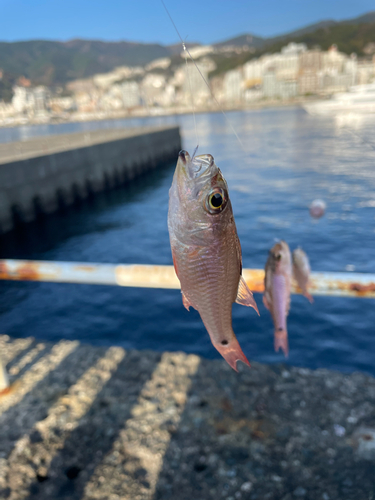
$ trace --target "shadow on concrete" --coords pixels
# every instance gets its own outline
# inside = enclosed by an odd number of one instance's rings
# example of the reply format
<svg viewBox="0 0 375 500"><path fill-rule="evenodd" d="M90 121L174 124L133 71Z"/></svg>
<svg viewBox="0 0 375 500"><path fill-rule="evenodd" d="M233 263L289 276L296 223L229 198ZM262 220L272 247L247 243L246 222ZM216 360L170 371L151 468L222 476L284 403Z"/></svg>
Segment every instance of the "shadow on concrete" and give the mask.
<svg viewBox="0 0 375 500"><path fill-rule="evenodd" d="M48 344L43 348L39 351L37 353L34 358L24 364L24 365L19 371L16 376L10 376L10 381L12 384L13 380L17 380L21 378L32 366L45 356L51 353L52 347L52 345Z"/></svg>
<svg viewBox="0 0 375 500"><path fill-rule="evenodd" d="M369 500L375 491L373 460L365 459L359 453L353 437L359 428L375 428L375 380L363 374L346 375L326 370L313 371L282 365L267 366L254 363L252 369L240 365L238 375L222 361L200 360L185 403L186 380L179 378L185 368L175 361L168 362L157 353L129 351L113 370L109 379L84 403L89 410L75 420L76 407L82 400L78 397L65 404L62 397L81 374L107 352L103 349L88 349L83 346L82 353L74 351L19 404L5 413L5 427L1 425L0 452L4 455L22 435L29 434L28 438L7 463L7 486L0 490L0 498L39 500L55 499L72 500L110 499L139 500L216 500L222 498L229 500L294 500L299 497L306 500L327 499ZM58 400L62 407L41 431L42 435L31 429L32 423L44 419L53 403ZM90 384L95 387L97 374L90 374ZM364 440L370 442L372 436L364 434Z"/></svg>
<svg viewBox="0 0 375 500"><path fill-rule="evenodd" d="M31 343L26 347L16 354L16 356L9 361L6 366L8 372L15 366L19 363L22 358L26 355L33 349L35 348L38 343L34 338Z"/></svg>
<svg viewBox="0 0 375 500"><path fill-rule="evenodd" d="M161 355L157 353L149 353L146 361L141 353L129 352L119 364L112 376L97 395L90 408L71 433L67 433L62 449L54 456L50 465L43 476L38 475L30 488L29 500L39 500L55 498L73 500L83 498L85 488L96 468L111 449L121 430L125 425L144 385L150 378L158 363ZM138 459L131 457L127 457L126 453L119 467L122 469L125 462L130 460L137 463L132 464L136 474L143 475L142 469L138 465Z"/></svg>
<svg viewBox="0 0 375 500"><path fill-rule="evenodd" d="M70 386L74 384L92 364L93 364L105 353L105 349L100 348L94 351L88 356L83 354L84 350L84 346L78 346L76 349L66 356L58 366L51 371L28 392L23 397L20 401L0 415L0 452L1 456L7 457L14 447L15 443L23 436L30 432L36 423L46 418L50 407L62 396L68 392ZM32 362L22 372L30 368L44 355L51 351L52 345L50 345ZM51 397L45 396L51 393Z"/></svg>

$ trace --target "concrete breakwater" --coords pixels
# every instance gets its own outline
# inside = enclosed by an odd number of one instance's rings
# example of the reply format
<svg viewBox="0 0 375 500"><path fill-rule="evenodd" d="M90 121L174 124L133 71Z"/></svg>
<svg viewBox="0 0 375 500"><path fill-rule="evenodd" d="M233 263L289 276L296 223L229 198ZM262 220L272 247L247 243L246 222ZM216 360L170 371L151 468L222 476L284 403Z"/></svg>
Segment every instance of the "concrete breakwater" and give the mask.
<svg viewBox="0 0 375 500"><path fill-rule="evenodd" d="M375 491L375 379L362 373L347 375L323 369L311 370L283 365L263 365L253 362L251 370L240 364L238 375L221 360L206 360L194 355L127 350L117 347L93 347L69 340L53 344L38 342L31 338L12 339L4 335L0 337L0 352L8 367L12 390L0 398L0 499L59 499L161 500L171 499L230 500L306 500L370 499Z"/></svg>
<svg viewBox="0 0 375 500"><path fill-rule="evenodd" d="M140 174L172 159L176 159L178 151L182 148L179 127L148 127L140 129L113 129L42 137L21 142L0 144L0 232L6 232L13 228L15 222L19 220L27 222L32 220L41 212L52 213L62 206L69 205L94 193L127 182Z"/></svg>

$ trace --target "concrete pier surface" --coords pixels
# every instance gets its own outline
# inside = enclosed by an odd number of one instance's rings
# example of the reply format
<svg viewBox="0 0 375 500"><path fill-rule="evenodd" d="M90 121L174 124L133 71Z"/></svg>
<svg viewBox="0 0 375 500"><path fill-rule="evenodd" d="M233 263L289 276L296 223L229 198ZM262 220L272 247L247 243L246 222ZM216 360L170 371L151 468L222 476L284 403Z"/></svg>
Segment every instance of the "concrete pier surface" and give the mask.
<svg viewBox="0 0 375 500"><path fill-rule="evenodd" d="M367 500L375 495L375 379L362 373L344 374L321 369L315 371L282 365L269 366L253 363L250 370L242 364L238 375L221 360L213 361L186 354L127 350L117 347L94 347L69 341L52 344L38 342L33 339L12 339L4 335L0 339L0 352L7 365L12 390L0 398L0 499L71 499L148 500L181 499L213 500L272 499L276 500L313 499L331 500L340 499Z"/></svg>
<svg viewBox="0 0 375 500"><path fill-rule="evenodd" d="M181 146L179 127L146 127L137 129L114 129L39 137L25 141L0 144L0 232L11 230L16 220L31 221L41 212L52 212L65 205L69 205L96 192L125 183L140 174L176 158Z"/></svg>

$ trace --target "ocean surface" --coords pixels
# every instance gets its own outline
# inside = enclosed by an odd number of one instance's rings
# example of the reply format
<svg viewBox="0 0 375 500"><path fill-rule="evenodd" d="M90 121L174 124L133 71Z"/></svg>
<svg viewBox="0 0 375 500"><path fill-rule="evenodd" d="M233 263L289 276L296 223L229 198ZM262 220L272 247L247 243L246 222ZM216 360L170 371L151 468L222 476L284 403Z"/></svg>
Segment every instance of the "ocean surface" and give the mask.
<svg viewBox="0 0 375 500"><path fill-rule="evenodd" d="M244 268L263 268L274 239L285 238L292 250L299 245L308 253L313 271L338 271L375 272L375 117L366 116L311 117L300 108L277 108L254 111L228 113L228 122L221 113L196 115L197 131L192 116L164 117L0 129L0 142L29 139L34 136L116 127L142 126L148 124L180 124L184 148L191 152L199 141L199 154L211 153L227 180L242 248ZM64 284L21 282L0 282L0 331L15 337L33 336L45 340L76 339L90 344L119 345L127 348L186 351L210 358L219 358L196 311L186 312L179 291ZM167 227L168 193L175 165L171 164L140 178L128 186L105 193L64 213L48 216L0 239L0 258L14 258L111 263L172 264ZM316 297L313 306L302 296L293 295L288 322L290 353L287 363L310 368L324 367L347 372L359 370L375 375L375 301L370 299L354 298ZM268 363L285 362L283 355L273 351L273 324L259 294L255 294L261 317L249 308L233 305L233 328L248 359ZM317 222L309 218L308 205L317 197L327 202L327 214ZM242 141L243 150L232 131L231 124Z"/></svg>

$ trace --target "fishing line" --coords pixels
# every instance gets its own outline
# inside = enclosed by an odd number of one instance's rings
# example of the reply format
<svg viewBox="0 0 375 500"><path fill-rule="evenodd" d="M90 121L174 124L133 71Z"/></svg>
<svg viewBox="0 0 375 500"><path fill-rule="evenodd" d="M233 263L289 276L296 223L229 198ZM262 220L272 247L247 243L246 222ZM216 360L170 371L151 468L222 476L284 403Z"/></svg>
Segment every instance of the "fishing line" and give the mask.
<svg viewBox="0 0 375 500"><path fill-rule="evenodd" d="M193 114L195 129L195 130L197 145L192 159L194 159L195 153L197 151L199 144L198 133L196 119L194 104L194 101L192 89L190 76L190 72L188 67L187 56L187 51L186 46L184 42L182 42L183 47L184 51L185 60L189 86L191 102Z"/></svg>
<svg viewBox="0 0 375 500"><path fill-rule="evenodd" d="M195 131L196 136L197 144L193 157L193 159L196 151L197 151L199 144L197 126L195 112L194 104L194 100L192 90L190 75L190 72L188 67L187 56L188 51L186 45L179 32L163 0L161 0L161 2L177 33L181 41L182 47L183 47L186 66L186 70L188 79L190 95L193 114L194 119ZM191 58L190 54L189 55Z"/></svg>
<svg viewBox="0 0 375 500"><path fill-rule="evenodd" d="M194 59L190 53L183 40L165 4L163 0L160 0L164 8L176 31L179 38L184 49L187 53L194 64L197 70L204 82L207 87L212 98L220 111L229 125L233 133L237 139L244 153L247 153L244 147L242 142L239 137L232 124L223 110L220 105L212 91L209 84L200 70Z"/></svg>

